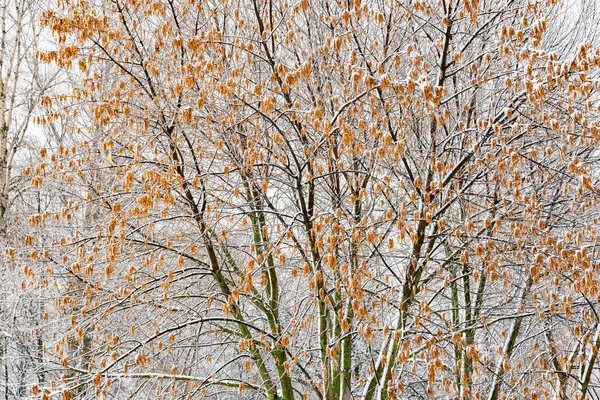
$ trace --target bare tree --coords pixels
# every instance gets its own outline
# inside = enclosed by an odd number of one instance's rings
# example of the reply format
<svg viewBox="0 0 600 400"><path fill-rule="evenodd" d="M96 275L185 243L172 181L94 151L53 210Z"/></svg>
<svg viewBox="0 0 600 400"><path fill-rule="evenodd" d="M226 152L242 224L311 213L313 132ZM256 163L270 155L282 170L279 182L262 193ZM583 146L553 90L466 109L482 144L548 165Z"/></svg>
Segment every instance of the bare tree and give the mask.
<svg viewBox="0 0 600 400"><path fill-rule="evenodd" d="M39 151L33 122L37 114L39 101L52 82L52 73L38 63L37 56L42 29L38 20L40 4L30 0L2 1L0 14L0 251L2 258L0 269L3 278L0 284L0 319L2 323L0 330L0 394L4 399L25 397L32 382L43 380L42 347L39 331L43 307L39 297L30 293L22 293L22 270L20 250L28 240L27 223L24 219L36 209L28 207L32 204L23 200L31 186L21 175L22 170L31 170L32 154Z"/></svg>

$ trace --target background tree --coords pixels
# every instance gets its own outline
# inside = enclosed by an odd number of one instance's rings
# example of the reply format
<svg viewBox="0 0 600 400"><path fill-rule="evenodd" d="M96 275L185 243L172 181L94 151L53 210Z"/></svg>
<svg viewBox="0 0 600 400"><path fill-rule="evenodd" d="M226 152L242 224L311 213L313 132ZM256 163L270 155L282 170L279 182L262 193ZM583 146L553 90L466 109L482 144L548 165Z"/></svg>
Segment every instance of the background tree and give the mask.
<svg viewBox="0 0 600 400"><path fill-rule="evenodd" d="M31 292L22 293L23 264L29 264L25 271L32 271L31 263L21 257L19 249L29 242L27 217L39 208L39 196L32 195L27 179L23 179L20 172L31 167L41 134L33 128L32 121L39 111L38 102L52 83L54 72L36 62L36 52L40 45L42 29L39 23L39 4L30 0L14 0L1 2L0 21L0 256L0 273L2 277L0 284L0 319L2 323L0 330L0 396L4 399L25 397L30 383L44 380L44 367L42 361L43 346L38 328L42 324L43 305L42 297ZM45 301L52 301L54 296L49 296Z"/></svg>

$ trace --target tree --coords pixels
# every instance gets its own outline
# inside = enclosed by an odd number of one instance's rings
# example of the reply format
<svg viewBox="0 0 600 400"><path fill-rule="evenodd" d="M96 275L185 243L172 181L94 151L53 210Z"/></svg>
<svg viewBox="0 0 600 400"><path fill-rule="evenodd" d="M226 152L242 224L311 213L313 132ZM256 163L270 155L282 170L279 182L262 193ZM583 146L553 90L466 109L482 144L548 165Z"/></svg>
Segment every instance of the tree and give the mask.
<svg viewBox="0 0 600 400"><path fill-rule="evenodd" d="M127 396L224 396L327 399L450 398L584 398L591 393L600 330L594 302L598 297L596 263L597 218L596 147L599 139L596 94L600 52L588 43L565 47L573 37L552 27L568 12L560 1L466 1L359 2L237 0L214 3L187 1L65 1L44 13L42 23L53 31L60 46L39 55L43 61L82 72L81 85L47 102L47 123L68 111L72 144L48 150L47 165L32 177L40 184L63 183L70 194L68 205L35 221L39 225L73 227L71 233L46 250L48 263L60 263L73 278L62 281L58 309L72 319L72 329L56 346L56 358L69 374L45 392Z"/></svg>
<svg viewBox="0 0 600 400"><path fill-rule="evenodd" d="M31 293L21 293L21 264L23 260L17 251L28 239L26 218L35 208L31 208L29 185L18 172L22 169L31 169L32 153L37 148L36 136L32 131L32 122L39 109L38 102L52 82L52 71L46 71L35 59L42 30L38 22L38 5L30 0L1 1L0 22L0 254L0 273L2 277L0 284L0 319L2 323L0 330L0 396L4 399L23 397L31 382L43 380L42 357L42 344L38 330L42 317L41 298Z"/></svg>

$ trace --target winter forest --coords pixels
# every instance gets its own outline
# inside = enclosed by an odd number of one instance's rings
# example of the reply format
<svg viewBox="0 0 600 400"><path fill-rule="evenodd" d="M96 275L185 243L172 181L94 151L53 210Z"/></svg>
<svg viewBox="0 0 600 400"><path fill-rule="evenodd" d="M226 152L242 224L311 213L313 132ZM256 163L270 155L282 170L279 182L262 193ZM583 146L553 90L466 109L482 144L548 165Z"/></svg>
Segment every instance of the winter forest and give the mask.
<svg viewBox="0 0 600 400"><path fill-rule="evenodd" d="M55 400L113 399L418 400L600 399L600 0L0 0L0 400L26 399Z"/></svg>

